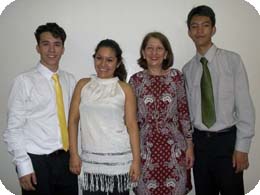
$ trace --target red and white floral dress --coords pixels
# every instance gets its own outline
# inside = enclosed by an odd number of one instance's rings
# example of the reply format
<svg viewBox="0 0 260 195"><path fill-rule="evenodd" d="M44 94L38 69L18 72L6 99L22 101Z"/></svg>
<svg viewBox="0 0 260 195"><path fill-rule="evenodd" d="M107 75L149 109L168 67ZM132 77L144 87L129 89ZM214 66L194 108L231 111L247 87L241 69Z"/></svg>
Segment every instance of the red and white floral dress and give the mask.
<svg viewBox="0 0 260 195"><path fill-rule="evenodd" d="M141 150L141 159L142 173L135 192L139 195L185 195L191 188L190 175L185 166L185 153L187 146L186 139L191 139L192 135L190 119L188 109L188 105L185 90L184 81L181 72L175 69L171 69L166 75L159 76L149 75L147 70L142 71L135 74L131 77L129 82L133 87L137 100L137 104L138 110L137 115L140 132Z"/></svg>

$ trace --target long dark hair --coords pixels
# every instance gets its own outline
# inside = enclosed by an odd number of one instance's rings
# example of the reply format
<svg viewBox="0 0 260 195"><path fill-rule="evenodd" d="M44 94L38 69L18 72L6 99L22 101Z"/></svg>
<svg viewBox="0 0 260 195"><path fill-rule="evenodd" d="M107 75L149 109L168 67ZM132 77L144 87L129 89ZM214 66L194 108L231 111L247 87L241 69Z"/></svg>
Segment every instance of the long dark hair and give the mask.
<svg viewBox="0 0 260 195"><path fill-rule="evenodd" d="M109 39L105 39L105 40L100 41L97 46L93 55L94 58L98 50L102 47L107 47L113 49L115 52L117 60L117 67L114 73L114 76L116 76L122 81L126 81L127 76L127 72L124 64L122 55L122 51L118 43L113 40Z"/></svg>

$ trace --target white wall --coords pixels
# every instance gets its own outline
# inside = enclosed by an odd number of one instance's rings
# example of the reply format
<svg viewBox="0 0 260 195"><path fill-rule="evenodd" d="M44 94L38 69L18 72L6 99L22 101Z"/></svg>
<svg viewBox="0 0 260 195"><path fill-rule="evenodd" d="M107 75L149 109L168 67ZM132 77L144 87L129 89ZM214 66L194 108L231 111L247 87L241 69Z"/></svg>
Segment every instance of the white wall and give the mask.
<svg viewBox="0 0 260 195"><path fill-rule="evenodd" d="M19 73L28 69L36 64L39 58L35 50L34 30L41 24L48 22L58 22L66 31L68 36L65 53L62 59L62 68L75 74L78 79L94 73L92 58L93 51L96 45L101 39L108 38L114 39L122 46L129 76L139 69L135 62L139 55L139 49L142 39L146 33L154 30L163 32L169 39L172 45L175 56L175 67L180 69L194 54L195 50L192 42L187 35L186 16L192 7L202 4L206 4L212 7L215 11L217 19L217 32L213 40L217 46L238 52L243 58L248 74L252 97L255 105L257 117L256 124L256 135L251 148L250 159L250 167L245 173L245 187L247 192L254 188L259 179L260 171L260 158L257 150L260 146L258 130L260 126L259 120L260 98L259 86L260 80L260 43L259 39L260 29L259 16L252 6L243 0L161 0L133 0L129 1L119 0L94 0L46 0L42 1L30 0L17 0L6 8L0 17L0 64L1 68L0 85L1 90L0 97L0 135L6 126L7 101L12 79ZM1 138L0 145L0 178L4 185L13 193L19 195L20 191L15 171L6 147ZM189 194L194 195L194 190Z"/></svg>

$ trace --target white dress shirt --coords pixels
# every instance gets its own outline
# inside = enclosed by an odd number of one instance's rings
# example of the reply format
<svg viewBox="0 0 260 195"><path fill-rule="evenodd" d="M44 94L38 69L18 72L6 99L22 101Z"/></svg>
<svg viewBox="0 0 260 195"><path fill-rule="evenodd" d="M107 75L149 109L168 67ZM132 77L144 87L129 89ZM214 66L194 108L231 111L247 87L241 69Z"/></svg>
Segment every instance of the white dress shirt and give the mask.
<svg viewBox="0 0 260 195"><path fill-rule="evenodd" d="M31 161L27 153L38 154L48 154L58 149L62 149L62 144L56 106L56 100L54 86L54 82L51 78L54 73L40 63L36 67L27 72L21 74L15 78L10 94L8 104L8 121L7 128L4 132L4 140L8 146L8 150L13 156L13 161L17 168L19 178L20 177L32 173L33 169ZM62 70L58 70L57 73L59 77L62 88L66 120L68 117L69 106L75 84L75 79L73 75Z"/></svg>
<svg viewBox="0 0 260 195"><path fill-rule="evenodd" d="M237 129L237 136L235 149L242 152L249 152L251 141L254 135L255 123L255 112L249 91L249 88L247 74L240 56L236 53L218 48L213 44L204 56L208 61L208 67L211 74L213 88L216 117L216 123L208 129L202 122L201 117L201 97L200 82L202 74L202 66L200 62L201 55L198 53L183 67L183 71L185 78L192 123L195 128L207 131L217 131L236 125Z"/></svg>

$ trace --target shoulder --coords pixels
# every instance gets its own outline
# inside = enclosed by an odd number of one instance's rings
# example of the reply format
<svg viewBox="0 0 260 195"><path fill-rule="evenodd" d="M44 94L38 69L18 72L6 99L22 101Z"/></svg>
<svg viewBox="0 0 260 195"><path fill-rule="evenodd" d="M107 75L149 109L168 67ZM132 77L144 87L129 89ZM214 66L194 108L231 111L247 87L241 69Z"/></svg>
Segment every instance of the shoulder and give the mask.
<svg viewBox="0 0 260 195"><path fill-rule="evenodd" d="M130 84L135 86L139 84L138 83L142 82L145 77L145 73L146 75L145 71L140 71L136 73L131 76L129 82Z"/></svg>
<svg viewBox="0 0 260 195"><path fill-rule="evenodd" d="M170 71L170 74L175 76L176 75L182 75L182 72L179 70L175 68L172 68L168 71Z"/></svg>
<svg viewBox="0 0 260 195"><path fill-rule="evenodd" d="M82 78L77 82L76 87L77 88L83 89L82 88L92 79L90 78Z"/></svg>
<svg viewBox="0 0 260 195"><path fill-rule="evenodd" d="M83 78L79 80L76 85L74 91L74 95L78 95L81 94L82 89L90 80L90 78Z"/></svg>
<svg viewBox="0 0 260 195"><path fill-rule="evenodd" d="M126 83L127 82L121 81L119 80L118 82L119 84L122 89L125 89L128 90L126 89L131 88L130 84Z"/></svg>
<svg viewBox="0 0 260 195"><path fill-rule="evenodd" d="M131 85L123 81L118 81L118 82L120 86L124 92L126 94L133 93L133 91Z"/></svg>
<svg viewBox="0 0 260 195"><path fill-rule="evenodd" d="M74 89L73 95L75 99L79 99L81 96L82 90L85 85L89 82L90 78L83 78L79 80L76 85Z"/></svg>
<svg viewBox="0 0 260 195"><path fill-rule="evenodd" d="M232 69L232 70L236 72L236 71L240 71L240 70L244 69L244 65L241 57L238 53L231 51L223 49L218 48L217 55L217 56L219 59L219 61L223 61L223 64L228 64L226 65Z"/></svg>
<svg viewBox="0 0 260 195"><path fill-rule="evenodd" d="M39 72L38 72L36 67L32 67L34 68L31 68L25 71L20 73L21 74L18 74L16 78L24 78L34 76L39 74Z"/></svg>
<svg viewBox="0 0 260 195"><path fill-rule="evenodd" d="M179 82L177 81L182 81L183 77L183 75L181 71L175 68L171 68L170 71L169 75L170 75L171 80L175 81Z"/></svg>
<svg viewBox="0 0 260 195"><path fill-rule="evenodd" d="M193 57L183 66L182 71L184 74L190 70L192 66L192 63L193 65L196 61L196 56Z"/></svg>
<svg viewBox="0 0 260 195"><path fill-rule="evenodd" d="M33 68L31 69L26 71L18 74L12 81L11 86L11 93L26 93L36 86L37 85L38 85L45 81L41 79L40 74L36 69L37 68Z"/></svg>
<svg viewBox="0 0 260 195"><path fill-rule="evenodd" d="M222 56L226 56L227 57L240 59L241 58L239 54L233 51L228 50L220 48L217 49L217 54Z"/></svg>
<svg viewBox="0 0 260 195"><path fill-rule="evenodd" d="M142 78L144 75L145 74L144 71L140 71L135 73L129 78L132 79Z"/></svg>
<svg viewBox="0 0 260 195"><path fill-rule="evenodd" d="M14 83L18 83L22 84L24 82L35 82L35 79L39 79L39 74L40 74L37 70L36 68L32 68L19 74L15 77L13 81Z"/></svg>
<svg viewBox="0 0 260 195"><path fill-rule="evenodd" d="M178 78L182 77L183 74L182 73L179 69L173 68L172 67L169 71L169 73L168 73L171 78Z"/></svg>
<svg viewBox="0 0 260 195"><path fill-rule="evenodd" d="M60 74L66 78L67 79L75 81L76 80L74 75L73 74L63 70L59 70L59 74Z"/></svg>

